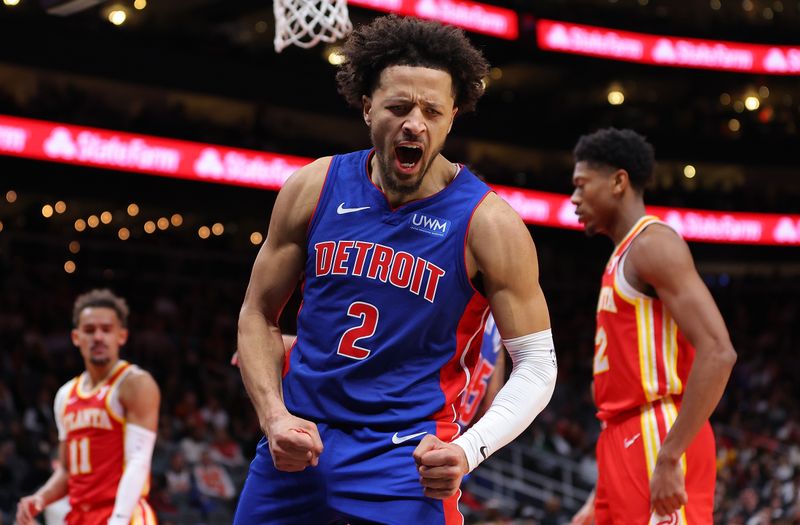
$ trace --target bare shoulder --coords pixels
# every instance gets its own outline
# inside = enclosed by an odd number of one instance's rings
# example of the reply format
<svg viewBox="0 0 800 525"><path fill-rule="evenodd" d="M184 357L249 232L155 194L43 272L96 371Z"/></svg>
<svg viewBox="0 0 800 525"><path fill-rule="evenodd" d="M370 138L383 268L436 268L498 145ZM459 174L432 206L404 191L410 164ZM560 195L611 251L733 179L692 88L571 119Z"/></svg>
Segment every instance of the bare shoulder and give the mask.
<svg viewBox="0 0 800 525"><path fill-rule="evenodd" d="M475 212L470 225L470 242L476 241L481 244L514 242L513 236L523 235L529 238L528 231L518 213L504 200L493 192L486 196Z"/></svg>
<svg viewBox="0 0 800 525"><path fill-rule="evenodd" d="M279 193L276 203L276 210L287 214L290 224L305 225L316 207L323 186L325 181L332 158L330 156L317 159L309 164L300 168L287 179Z"/></svg>
<svg viewBox="0 0 800 525"><path fill-rule="evenodd" d="M694 269L694 264L687 242L668 226L661 224L653 224L645 229L632 243L627 259L637 274L644 280L652 284L652 278L667 274L674 274Z"/></svg>
<svg viewBox="0 0 800 525"><path fill-rule="evenodd" d="M529 231L516 211L505 201L494 193L490 193L477 208L470 224L468 239L467 265L470 276L474 276L475 270L491 277L502 275L511 275L516 272L518 264L527 267L536 260L535 248Z"/></svg>
<svg viewBox="0 0 800 525"><path fill-rule="evenodd" d="M131 371L128 373L121 383L119 392L121 404L126 405L126 402L132 402L136 401L141 397L160 397L160 390L155 380L149 372L138 367L132 367Z"/></svg>

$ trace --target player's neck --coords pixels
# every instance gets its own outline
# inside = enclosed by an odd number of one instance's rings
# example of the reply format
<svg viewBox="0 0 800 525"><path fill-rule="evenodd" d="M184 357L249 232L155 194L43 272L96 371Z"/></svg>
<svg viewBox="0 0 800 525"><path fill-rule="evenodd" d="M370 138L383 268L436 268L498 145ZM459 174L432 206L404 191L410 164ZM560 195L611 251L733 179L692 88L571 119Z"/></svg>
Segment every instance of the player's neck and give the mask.
<svg viewBox="0 0 800 525"><path fill-rule="evenodd" d="M449 161L439 154L434 160L425 174L421 184L413 193L406 193L393 191L384 182L385 174L381 173L380 163L373 157L370 163L370 176L372 180L384 194L392 208L396 208L404 204L429 197L439 192L449 185L457 175L460 170L459 165Z"/></svg>
<svg viewBox="0 0 800 525"><path fill-rule="evenodd" d="M119 362L119 359L102 365L97 365L90 363L86 363L86 370L89 381L89 387L93 388L108 378L116 367Z"/></svg>
<svg viewBox="0 0 800 525"><path fill-rule="evenodd" d="M643 201L640 199L628 204L619 207L617 216L609 229L608 233L615 245L619 245L634 226L646 213L646 210Z"/></svg>

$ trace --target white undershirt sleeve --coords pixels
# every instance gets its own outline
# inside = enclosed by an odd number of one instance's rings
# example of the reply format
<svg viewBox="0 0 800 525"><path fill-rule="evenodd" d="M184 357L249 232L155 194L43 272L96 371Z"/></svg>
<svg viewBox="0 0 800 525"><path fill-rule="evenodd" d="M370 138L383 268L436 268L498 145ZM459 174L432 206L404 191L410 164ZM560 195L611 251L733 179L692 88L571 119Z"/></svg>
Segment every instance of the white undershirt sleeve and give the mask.
<svg viewBox="0 0 800 525"><path fill-rule="evenodd" d="M151 460L156 439L156 433L141 426L128 423L125 427L124 453L125 459L125 468L117 489L115 504L111 518L109 518L108 525L129 525L134 509L137 505L149 476Z"/></svg>
<svg viewBox="0 0 800 525"><path fill-rule="evenodd" d="M502 340L513 362L513 368L508 381L500 390L484 416L462 435L452 442L464 450L471 471L494 452L509 443L525 430L539 413L545 408L552 396L556 380L557 366L551 329L515 338Z"/></svg>

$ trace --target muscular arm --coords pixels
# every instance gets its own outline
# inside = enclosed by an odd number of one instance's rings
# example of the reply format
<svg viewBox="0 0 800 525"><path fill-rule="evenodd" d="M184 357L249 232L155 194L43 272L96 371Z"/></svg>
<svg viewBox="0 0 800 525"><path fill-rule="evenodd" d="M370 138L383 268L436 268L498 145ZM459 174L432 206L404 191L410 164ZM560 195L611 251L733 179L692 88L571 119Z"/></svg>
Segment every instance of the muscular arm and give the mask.
<svg viewBox="0 0 800 525"><path fill-rule="evenodd" d="M301 470L310 464L315 464L322 447L315 424L291 416L285 407L282 394L281 377L285 353L278 322L281 311L297 284L304 266L306 251L306 230L318 200L330 159L324 157L305 167L288 179L278 196L272 213L266 241L262 246L254 264L238 321L238 356L243 382L253 404L262 428L270 440L270 449L277 468L292 471Z"/></svg>
<svg viewBox="0 0 800 525"><path fill-rule="evenodd" d="M112 516L108 521L109 525L127 525L148 481L153 450L157 433L160 399L160 389L150 374L141 370L136 370L123 380L119 388L119 400L125 411L126 423L124 441L124 455L125 461L123 473L118 486Z"/></svg>
<svg viewBox="0 0 800 525"><path fill-rule="evenodd" d="M663 515L669 514L686 502L682 484L684 476L680 476L681 490L669 487L670 473L679 472L681 456L715 409L723 393L736 358L724 321L712 297L696 270L687 244L671 230L661 225L653 225L643 232L632 245L625 264L626 278L637 287L650 286L668 309L681 331L696 350L694 362L685 386L681 407L676 420L661 446L651 486L653 504L656 511Z"/></svg>
<svg viewBox="0 0 800 525"><path fill-rule="evenodd" d="M513 364L512 373L507 383L501 388L485 415L451 444L440 443L434 436L426 436L414 452L426 496L444 498L455 492L464 473L473 469L492 453L517 437L549 402L555 383L555 366L548 310L538 279L538 266L535 248L528 232L518 215L507 204L494 194L489 194L476 212L468 235L467 266L470 278L480 273L495 320Z"/></svg>

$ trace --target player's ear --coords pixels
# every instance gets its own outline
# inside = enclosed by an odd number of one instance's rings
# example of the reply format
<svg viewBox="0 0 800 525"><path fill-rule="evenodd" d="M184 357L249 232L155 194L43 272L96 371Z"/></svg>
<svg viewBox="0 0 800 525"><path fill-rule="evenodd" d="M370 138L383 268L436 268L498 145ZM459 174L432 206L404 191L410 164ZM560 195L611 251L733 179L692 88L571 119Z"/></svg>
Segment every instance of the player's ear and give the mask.
<svg viewBox="0 0 800 525"><path fill-rule="evenodd" d="M454 106L453 109L450 120L450 124L449 124L447 133L449 134L452 128L453 123L456 116L459 108L456 106Z"/></svg>
<svg viewBox="0 0 800 525"><path fill-rule="evenodd" d="M118 342L119 346L123 346L127 341L129 333L128 329L126 328L122 328L119 332Z"/></svg>
<svg viewBox="0 0 800 525"><path fill-rule="evenodd" d="M363 95L362 98L362 102L363 118L367 126L371 126L371 118L370 113L372 106L372 102L370 97Z"/></svg>
<svg viewBox="0 0 800 525"><path fill-rule="evenodd" d="M611 175L612 187L612 191L614 195L620 195L624 193L630 185L630 181L628 172L623 169L618 169Z"/></svg>

